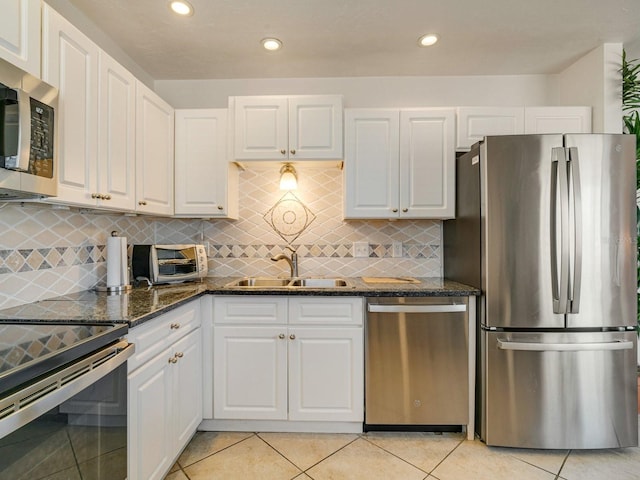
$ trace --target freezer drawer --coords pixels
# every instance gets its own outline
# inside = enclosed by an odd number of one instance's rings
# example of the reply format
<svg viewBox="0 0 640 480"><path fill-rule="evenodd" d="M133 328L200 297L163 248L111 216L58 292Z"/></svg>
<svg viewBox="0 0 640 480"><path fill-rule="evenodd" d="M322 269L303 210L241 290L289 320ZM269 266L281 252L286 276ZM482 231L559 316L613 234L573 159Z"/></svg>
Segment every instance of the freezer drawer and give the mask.
<svg viewBox="0 0 640 480"><path fill-rule="evenodd" d="M404 426L444 426L468 424L468 355L467 298L377 298L368 300L367 311L365 354L365 424L369 430L373 425Z"/></svg>
<svg viewBox="0 0 640 480"><path fill-rule="evenodd" d="M519 333L493 332L482 330L481 335L482 350L481 367L481 436L488 445L530 448L573 449L612 448L638 445L636 365L637 332L553 333Z"/></svg>

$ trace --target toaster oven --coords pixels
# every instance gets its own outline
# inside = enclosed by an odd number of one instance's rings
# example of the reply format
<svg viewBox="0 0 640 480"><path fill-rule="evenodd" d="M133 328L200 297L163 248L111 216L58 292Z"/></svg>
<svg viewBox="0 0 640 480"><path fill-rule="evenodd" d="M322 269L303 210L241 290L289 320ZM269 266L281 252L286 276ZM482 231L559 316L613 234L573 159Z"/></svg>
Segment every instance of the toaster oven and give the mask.
<svg viewBox="0 0 640 480"><path fill-rule="evenodd" d="M175 283L197 280L206 277L208 268L206 251L204 245L192 244L184 244L162 245L155 244L143 245L139 244L133 246L132 257L132 275L135 280L145 280L152 284Z"/></svg>

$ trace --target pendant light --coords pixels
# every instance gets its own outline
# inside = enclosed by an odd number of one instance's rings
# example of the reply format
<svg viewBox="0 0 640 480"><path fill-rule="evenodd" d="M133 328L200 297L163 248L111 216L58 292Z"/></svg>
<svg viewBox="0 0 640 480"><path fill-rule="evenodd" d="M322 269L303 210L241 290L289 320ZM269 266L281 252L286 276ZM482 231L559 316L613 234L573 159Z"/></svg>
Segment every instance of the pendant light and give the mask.
<svg viewBox="0 0 640 480"><path fill-rule="evenodd" d="M292 164L288 163L285 163L280 170L281 177L280 178L280 190L293 190L297 189L297 175L295 170Z"/></svg>

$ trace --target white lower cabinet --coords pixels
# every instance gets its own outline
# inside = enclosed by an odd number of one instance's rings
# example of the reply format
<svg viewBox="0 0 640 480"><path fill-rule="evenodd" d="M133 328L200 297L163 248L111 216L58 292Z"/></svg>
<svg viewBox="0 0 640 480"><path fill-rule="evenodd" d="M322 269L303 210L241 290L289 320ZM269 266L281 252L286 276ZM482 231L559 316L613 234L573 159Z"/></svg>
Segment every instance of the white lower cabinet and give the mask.
<svg viewBox="0 0 640 480"><path fill-rule="evenodd" d="M199 299L130 330L129 341L135 344L136 352L129 362L128 389L128 480L163 479L181 451L187 444L202 419L202 344Z"/></svg>
<svg viewBox="0 0 640 480"><path fill-rule="evenodd" d="M354 422L362 422L364 405L363 346L363 311L361 298L341 297L214 297L213 360L213 419Z"/></svg>

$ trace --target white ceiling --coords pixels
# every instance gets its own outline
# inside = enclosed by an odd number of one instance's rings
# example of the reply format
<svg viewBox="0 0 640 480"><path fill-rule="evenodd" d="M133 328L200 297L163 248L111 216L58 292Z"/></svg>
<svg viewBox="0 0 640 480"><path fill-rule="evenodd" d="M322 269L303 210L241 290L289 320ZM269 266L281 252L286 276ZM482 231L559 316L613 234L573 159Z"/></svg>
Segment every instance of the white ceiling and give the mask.
<svg viewBox="0 0 640 480"><path fill-rule="evenodd" d="M143 69L154 79L196 79L306 77L455 75L488 74L548 74L560 71L591 50L604 43L632 43L640 40L640 0L191 0L196 12L192 17L178 18L168 10L168 0L69 0L107 34ZM285 44L281 51L269 54L261 48L260 39L270 36L278 37ZM441 40L431 48L417 48L417 38L428 32L436 32Z"/></svg>

